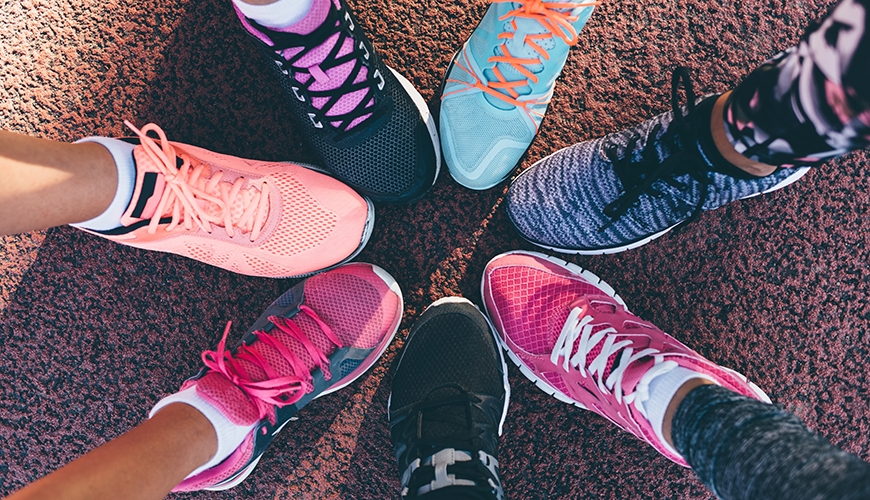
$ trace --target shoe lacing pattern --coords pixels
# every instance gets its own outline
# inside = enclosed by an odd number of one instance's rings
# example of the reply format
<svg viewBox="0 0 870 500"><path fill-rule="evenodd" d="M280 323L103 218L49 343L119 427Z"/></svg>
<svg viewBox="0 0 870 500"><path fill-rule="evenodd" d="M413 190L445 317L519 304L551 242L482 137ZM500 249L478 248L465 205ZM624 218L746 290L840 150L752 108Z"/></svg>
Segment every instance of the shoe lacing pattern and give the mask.
<svg viewBox="0 0 870 500"><path fill-rule="evenodd" d="M249 234L250 241L256 240L267 221L270 191L267 182L263 181L257 186L246 186L245 178L240 177L231 183L223 180L224 172L212 170L205 162L194 164L188 155L176 151L161 128L154 124L147 124L140 130L126 120L126 125L138 135L142 149L153 163L154 167L163 175L166 185L153 216L147 227L148 233L155 234L160 224L165 223L165 215L172 217L164 231L171 232L179 227L192 232L196 226L210 235L213 230L212 224L222 227L229 237L234 237L236 230ZM160 145L146 134L153 131L159 136Z"/></svg>
<svg viewBox="0 0 870 500"><path fill-rule="evenodd" d="M293 97L309 109L308 116L312 127L322 129L326 123L340 132L334 140L341 140L353 129L376 120L387 112L384 106L379 106L380 93L385 87L384 75L375 65L375 55L362 38L353 36L357 27L349 11L336 6L335 2L324 22L313 32L305 36L292 33L273 31L256 23L252 23L273 42L270 54L282 73L292 80ZM313 83L328 81L327 71L353 61L353 67L340 85L330 90L311 90ZM310 55L311 51L319 48L334 35L338 36L328 54L321 63L303 67L299 62ZM350 111L330 113L342 97L361 90L367 91ZM325 98L325 102L315 104L314 99ZM342 55L346 45L351 49Z"/></svg>
<svg viewBox="0 0 870 500"><path fill-rule="evenodd" d="M479 424L474 420L473 410L476 405L480 413L488 415L482 405L485 401L454 384L434 388L425 399L410 409L401 429L400 442L409 443L409 449L405 451L412 456L423 456L412 461L404 472L402 479L403 488L402 498L413 498L433 490L453 485L464 486L463 491L476 494L482 498L503 498L503 492L498 477L498 461L474 444L478 440L495 441L491 429L497 426ZM450 433L438 439L424 437L424 427L443 425L451 428ZM446 390L454 394L448 396L432 396ZM450 450L451 461L443 457L445 450Z"/></svg>
<svg viewBox="0 0 870 500"><path fill-rule="evenodd" d="M536 20L547 31L539 34L525 34L522 44L529 47L539 54L539 58L515 57L504 42L497 47L500 54L489 57L488 62L496 64L492 69L497 80L484 83L470 70L457 61L457 65L474 79L473 84L455 78L447 81L478 89L543 119L543 113L529 109L529 106L548 104L551 94L526 100L520 100L520 94L516 89L528 86L532 83L538 83L539 78L530 67L542 65L550 56L546 49L539 44L542 40L558 38L570 46L576 45L578 39L577 32L572 23L578 20L578 16L572 14L576 9L600 5L597 1L576 3L572 2L545 2L541 0L491 0L495 3L516 3L520 6L500 17L500 22L509 20L513 31L505 31L499 34L498 38L504 40L515 38L517 26L516 18ZM508 80L497 64L506 64L526 78L517 80Z"/></svg>
<svg viewBox="0 0 870 500"><path fill-rule="evenodd" d="M663 125L657 122L646 135L648 139L637 161L634 157L634 149L642 138L636 131L630 130L616 136L602 146L603 152L611 162L625 192L618 198L604 207L604 214L611 219L599 229L599 233L605 231L631 208L637 206L641 195L646 193L660 197L665 195L652 184L660 180L682 191L687 191L691 187L675 178L686 173L700 184L700 194L697 204L687 216L687 222L695 219L702 211L711 181L704 166L706 161L701 158L696 145L698 138L696 128L710 125L694 123L695 96L688 68L678 67L672 74L671 89L672 119L666 131L658 137ZM687 103L685 115L680 105L679 89L681 85L685 88ZM666 159L661 160L658 146L665 150ZM628 141L620 146L618 139Z"/></svg>
<svg viewBox="0 0 870 500"><path fill-rule="evenodd" d="M634 403L635 407L642 415L646 416L646 411L642 405L649 397L648 386L653 379L678 367L678 362L671 360L665 360L663 354L657 349L649 347L635 351L634 343L630 338L626 338L611 326L592 332L595 328L593 315L584 314L582 308L574 307L569 314L551 353L550 360L555 366L561 366L566 372L577 371L584 379L591 376L601 394L613 397L618 404L629 405ZM639 360L652 358L653 364L643 376L630 394L624 394L623 379L629 366ZM598 355L587 363L587 356L603 341ZM620 352L619 359L608 372L609 359ZM576 352L572 351L579 337L579 342Z"/></svg>
<svg viewBox="0 0 870 500"><path fill-rule="evenodd" d="M202 360L206 367L221 374L241 390L256 407L259 420L267 417L274 423L274 408L290 405L300 400L304 395L313 391L312 377L304 362L274 335L261 330L253 333L255 339L250 342L244 342L232 351L226 349L227 338L231 325L229 321L216 351L205 351L202 355ZM325 380L331 380L328 357L318 349L293 320L271 315L269 319L279 331L298 341L322 372ZM281 375L268 361L265 356L250 347L255 342L261 342L276 350L289 365L292 373ZM299 305L299 311L312 319L331 342L340 348L344 346L331 328L311 309L304 305ZM262 380L254 380L240 361L248 362L263 371L266 377Z"/></svg>

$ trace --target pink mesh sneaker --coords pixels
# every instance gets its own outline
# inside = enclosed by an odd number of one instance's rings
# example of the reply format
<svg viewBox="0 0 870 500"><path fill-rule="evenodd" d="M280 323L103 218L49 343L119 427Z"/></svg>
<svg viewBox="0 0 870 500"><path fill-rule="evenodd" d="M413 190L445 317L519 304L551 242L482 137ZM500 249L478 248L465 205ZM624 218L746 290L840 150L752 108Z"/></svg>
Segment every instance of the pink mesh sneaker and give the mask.
<svg viewBox="0 0 870 500"><path fill-rule="evenodd" d="M402 317L403 305L401 292L395 280L384 270L371 264L351 263L312 277L300 283L277 299L253 325L235 348L226 351L228 325L216 351L205 351L202 356L205 367L181 386L182 391L194 387L198 395L239 426L255 426L237 449L221 463L183 481L172 491L225 490L238 485L253 471L265 450L280 430L307 404L314 399L347 386L376 363L395 335Z"/></svg>
<svg viewBox="0 0 870 500"><path fill-rule="evenodd" d="M631 314L614 290L592 273L562 260L534 252L516 251L497 256L487 264L482 281L482 294L486 309L510 358L518 365L522 373L543 390L560 400L597 413L649 444L672 461L687 467L687 462L657 437L648 420L643 404L649 397L649 384L655 378L679 366L698 372L730 390L766 402L771 401L759 388L737 372L716 365L654 326Z"/></svg>
<svg viewBox="0 0 870 500"><path fill-rule="evenodd" d="M138 135L139 145L134 149L137 177L133 197L121 221L123 226L109 231L87 231L121 243L140 248L177 254L245 275L276 278L305 276L349 260L361 251L369 239L374 223L374 208L371 202L337 180L306 165L248 160L211 152L197 147L168 141L163 131L155 124L148 124L140 130L125 122ZM148 136L147 132L154 132L160 137L156 140Z"/></svg>

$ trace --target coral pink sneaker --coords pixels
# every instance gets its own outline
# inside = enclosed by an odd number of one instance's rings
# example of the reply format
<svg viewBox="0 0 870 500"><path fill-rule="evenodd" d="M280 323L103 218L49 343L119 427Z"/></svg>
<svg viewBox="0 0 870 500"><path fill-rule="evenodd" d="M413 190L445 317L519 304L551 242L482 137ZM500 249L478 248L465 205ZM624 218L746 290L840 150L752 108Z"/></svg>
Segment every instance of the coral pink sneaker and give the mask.
<svg viewBox="0 0 870 500"><path fill-rule="evenodd" d="M769 402L769 398L741 374L714 364L651 324L631 314L614 290L592 273L559 259L534 252L516 251L497 256L487 264L482 281L482 293L486 309L510 357L519 367L522 373L543 390L560 400L597 413L649 444L672 461L687 467L686 462L657 437L648 420L642 403L648 399L649 384L654 378L680 366L700 373L726 388L749 397Z"/></svg>
<svg viewBox="0 0 870 500"><path fill-rule="evenodd" d="M125 122L138 135L139 145L134 149L137 177L133 197L122 219L122 226L110 231L87 231L130 246L182 255L240 274L273 278L306 276L349 260L359 253L367 242L374 224L374 209L371 202L337 180L299 164L258 161L238 158L179 143L169 142L161 128L151 123L140 130ZM153 131L159 136L158 141L145 134Z"/></svg>
<svg viewBox="0 0 870 500"><path fill-rule="evenodd" d="M197 394L238 426L255 426L238 448L219 464L183 481L172 491L225 490L238 485L253 471L265 450L280 430L307 404L314 399L347 386L376 363L395 335L401 320L403 308L402 295L397 283L385 270L371 264L351 263L312 277L300 283L279 297L254 324L231 352L226 350L228 325L216 351L206 351L202 356L206 368L182 385L181 392L194 386Z"/></svg>

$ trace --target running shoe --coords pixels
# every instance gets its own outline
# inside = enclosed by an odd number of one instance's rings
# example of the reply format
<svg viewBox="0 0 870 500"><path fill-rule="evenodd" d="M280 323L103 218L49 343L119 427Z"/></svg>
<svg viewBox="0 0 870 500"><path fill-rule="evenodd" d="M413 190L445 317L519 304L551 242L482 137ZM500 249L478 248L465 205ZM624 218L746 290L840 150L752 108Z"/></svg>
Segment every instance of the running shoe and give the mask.
<svg viewBox="0 0 870 500"><path fill-rule="evenodd" d="M403 499L427 498L426 494L437 491L438 498L489 499L504 499L504 493L499 479L498 440L507 412L509 392L505 362L491 326L481 312L469 301L455 296L441 299L430 305L410 331L403 351L395 366L389 404L390 431L401 476Z"/></svg>
<svg viewBox="0 0 870 500"><path fill-rule="evenodd" d="M297 413L313 399L336 391L355 381L377 362L392 340L401 320L403 308L402 296L398 284L385 270L371 264L351 263L307 279L286 292L267 309L232 350L226 350L229 323L216 350L202 353L204 367L197 375L183 383L180 392L194 387L197 394L237 426L254 426L237 450L219 464L184 480L172 491L225 490L240 484L254 469L268 446L289 421L296 420Z"/></svg>
<svg viewBox="0 0 870 500"><path fill-rule="evenodd" d="M140 130L125 122L138 136L133 152L137 173L133 197L121 220L122 226L108 231L83 230L129 246L181 255L237 273L253 276L278 278L306 276L350 260L362 250L371 235L374 223L374 208L371 202L347 186L310 165L249 160L216 153L192 146L168 141L164 132L155 124L148 124ZM149 132L157 133L158 140L149 137Z"/></svg>
<svg viewBox="0 0 870 500"><path fill-rule="evenodd" d="M425 101L409 81L383 63L344 0L315 0L308 15L296 24L277 31L260 25L237 12L244 26L268 56L287 97L296 124L333 174L376 202L407 203L417 200L435 183L440 167L440 151L436 125Z"/></svg>
<svg viewBox="0 0 870 500"><path fill-rule="evenodd" d="M730 202L777 190L797 181L808 171L808 167L780 169L765 177L735 176L737 168L721 169L715 166L725 160L713 160L718 154L711 142L700 137L699 130L710 130L710 117L717 95L695 100L687 70L674 71L672 95L673 109L635 127L596 140L580 143L561 150L534 164L515 179L507 194L507 210L514 225L527 240L542 247L561 252L588 255L615 253L641 246L663 235L679 224L693 220L703 211L713 210ZM680 81L685 85L688 105L678 106Z"/></svg>
<svg viewBox="0 0 870 500"><path fill-rule="evenodd" d="M623 301L612 288L592 273L559 259L533 252L514 251L497 256L486 265L482 282L482 292L486 309L510 358L516 363L522 373L544 391L559 400L599 414L653 447L672 461L684 466L689 466L669 445L657 437L648 420L643 404L649 398L649 384L657 377L679 366L695 371L724 387L743 395L769 403L769 398L756 386L739 373L716 365L654 326L629 312Z"/></svg>
<svg viewBox="0 0 870 500"><path fill-rule="evenodd" d="M566 61L570 47L577 43L577 35L589 18L597 1L578 1L546 2L539 0L493 0L481 22L455 56L445 76L440 113L440 129L445 161L453 178L465 187L481 190L495 186L506 178L515 168L535 137L553 94L555 83Z"/></svg>

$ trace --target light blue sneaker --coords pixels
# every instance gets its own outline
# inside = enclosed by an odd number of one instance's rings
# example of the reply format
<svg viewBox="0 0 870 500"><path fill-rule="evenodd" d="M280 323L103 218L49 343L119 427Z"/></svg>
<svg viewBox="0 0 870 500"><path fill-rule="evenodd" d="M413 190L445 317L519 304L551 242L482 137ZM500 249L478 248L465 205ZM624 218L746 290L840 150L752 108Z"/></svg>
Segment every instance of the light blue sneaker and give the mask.
<svg viewBox="0 0 870 500"><path fill-rule="evenodd" d="M551 99L555 83L565 63L570 47L576 43L578 33L585 24L598 2L588 1L559 2L492 0L484 18L454 58L445 77L440 114L441 143L450 174L461 184L472 189L483 190L494 186L504 180L515 168L534 138Z"/></svg>

